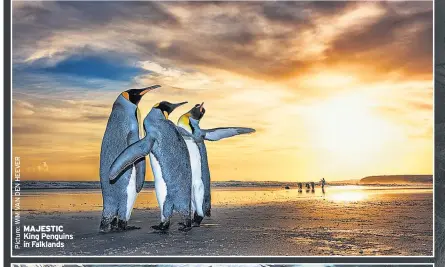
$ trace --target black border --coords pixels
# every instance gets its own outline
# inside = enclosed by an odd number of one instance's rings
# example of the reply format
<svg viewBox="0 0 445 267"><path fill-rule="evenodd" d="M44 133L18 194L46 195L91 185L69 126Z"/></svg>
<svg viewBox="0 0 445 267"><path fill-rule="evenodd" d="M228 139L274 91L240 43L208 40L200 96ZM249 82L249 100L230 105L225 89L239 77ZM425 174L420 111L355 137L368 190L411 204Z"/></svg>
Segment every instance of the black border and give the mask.
<svg viewBox="0 0 445 267"><path fill-rule="evenodd" d="M11 101L10 97L11 87L11 0L5 0L3 5L4 9L4 49L3 53L4 59L4 111L4 138L3 142L4 150L4 175L3 179L4 193L4 221L3 219L4 227L4 240L3 244L4 250L4 266L8 266L10 259L10 251L11 245L10 241L11 235L10 229L11 219L10 221L11 215L10 203L11 199L10 194L11 190L10 186L11 176L11 164L10 160L11 150Z"/></svg>
<svg viewBox="0 0 445 267"><path fill-rule="evenodd" d="M435 256L435 264L438 266L445 266L445 251L443 251L445 243L445 176L445 158L441 158L441 151L445 150L444 134L441 130L440 126L445 124L445 105L443 105L445 101L445 85L439 81L439 78L444 78L438 73L437 68L441 68L441 65L445 65L445 58L439 58L438 51L445 52L445 40L440 40L435 38L435 62L434 71L435 75L434 88L434 92L435 100L434 104L435 108L434 112L435 138L435 171L434 175L435 187ZM435 36L440 32L445 32L445 1L435 1L434 9L435 11L435 19L434 23L435 31Z"/></svg>
<svg viewBox="0 0 445 267"><path fill-rule="evenodd" d="M435 258L428 257L346 257L338 256L334 257L219 257L135 257L128 258L118 257L109 258L107 257L96 258L74 257L46 257L42 258L28 257L15 257L11 258L11 211L10 207L11 203L10 193L11 171L11 75L11 0L4 0L4 7L4 114L4 177L3 181L4 189L4 227L3 231L4 235L3 245L4 249L4 266L10 266L11 263L79 263L79 262L116 264L123 263L223 263L234 263L238 264L247 263L266 263L270 264L275 263L340 263L371 264L380 263L393 264L402 263L423 264L433 263L436 259L436 266L441 267L445 262L445 258L441 254L445 251L439 251L435 245ZM436 179L445 175L445 169L435 167L435 200L441 201L445 200L445 183L441 179ZM445 208L439 212L435 213L436 221L436 243L443 243L445 235L445 226L440 225L437 219L445 217ZM435 119L439 116L445 116L445 105L442 109L440 106L445 98L445 87L442 94L444 99L438 99L439 92L434 92L436 96L435 105L436 109L435 114ZM435 31L444 30L445 23L444 16L441 16L439 22L435 14ZM436 155L435 162L436 166L445 164L445 160L440 161ZM436 14L437 1L434 1L434 13ZM444 10L440 10L440 15L445 15L445 3ZM436 47L436 49L445 49L444 47ZM436 127L440 121L435 121ZM435 145L435 151L439 150Z"/></svg>

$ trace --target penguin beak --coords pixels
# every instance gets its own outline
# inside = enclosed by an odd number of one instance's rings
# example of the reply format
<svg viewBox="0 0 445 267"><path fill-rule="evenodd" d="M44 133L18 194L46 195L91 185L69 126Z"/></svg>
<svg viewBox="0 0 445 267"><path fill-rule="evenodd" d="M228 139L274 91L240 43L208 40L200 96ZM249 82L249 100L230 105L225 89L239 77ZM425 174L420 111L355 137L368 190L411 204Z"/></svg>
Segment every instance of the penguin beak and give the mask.
<svg viewBox="0 0 445 267"><path fill-rule="evenodd" d="M188 103L188 101L184 101L184 102L177 103L175 104L171 104L171 109L170 113L175 109L178 107Z"/></svg>
<svg viewBox="0 0 445 267"><path fill-rule="evenodd" d="M162 86L159 85L154 85L152 86L140 89L141 91L139 93L140 96L142 96L146 94L146 93Z"/></svg>
<svg viewBox="0 0 445 267"><path fill-rule="evenodd" d="M186 101L184 102L179 103L173 104L175 103L169 103L167 104L168 108L165 110L163 110L163 113L166 119L168 119L169 114L171 114L171 112L172 112L178 107L187 103L189 102Z"/></svg>
<svg viewBox="0 0 445 267"><path fill-rule="evenodd" d="M200 113L202 113L203 109L204 102L202 102L202 103L199 107Z"/></svg>

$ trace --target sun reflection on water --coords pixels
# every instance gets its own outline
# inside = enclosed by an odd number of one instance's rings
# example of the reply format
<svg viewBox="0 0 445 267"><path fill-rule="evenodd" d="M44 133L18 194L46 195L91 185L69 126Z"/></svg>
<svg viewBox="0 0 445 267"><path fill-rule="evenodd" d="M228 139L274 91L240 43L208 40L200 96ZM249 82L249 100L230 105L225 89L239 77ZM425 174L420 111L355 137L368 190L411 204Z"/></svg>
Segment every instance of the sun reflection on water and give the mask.
<svg viewBox="0 0 445 267"><path fill-rule="evenodd" d="M365 200L368 196L365 192L361 192L355 191L353 192L340 192L329 196L328 199L329 199L335 202L356 202Z"/></svg>

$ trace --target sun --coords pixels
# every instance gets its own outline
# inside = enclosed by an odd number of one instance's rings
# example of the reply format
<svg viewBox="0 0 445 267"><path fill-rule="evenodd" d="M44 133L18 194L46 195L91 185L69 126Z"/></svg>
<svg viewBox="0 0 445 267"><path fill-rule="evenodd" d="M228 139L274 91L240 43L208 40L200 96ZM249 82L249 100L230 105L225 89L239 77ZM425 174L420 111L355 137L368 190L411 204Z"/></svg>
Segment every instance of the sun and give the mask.
<svg viewBox="0 0 445 267"><path fill-rule="evenodd" d="M392 125L382 118L373 113L373 104L371 99L367 99L364 95L350 93L333 97L312 106L308 115L308 122L312 145L333 160L349 166L353 164L359 166L371 162L382 153L385 147L390 141L392 137Z"/></svg>

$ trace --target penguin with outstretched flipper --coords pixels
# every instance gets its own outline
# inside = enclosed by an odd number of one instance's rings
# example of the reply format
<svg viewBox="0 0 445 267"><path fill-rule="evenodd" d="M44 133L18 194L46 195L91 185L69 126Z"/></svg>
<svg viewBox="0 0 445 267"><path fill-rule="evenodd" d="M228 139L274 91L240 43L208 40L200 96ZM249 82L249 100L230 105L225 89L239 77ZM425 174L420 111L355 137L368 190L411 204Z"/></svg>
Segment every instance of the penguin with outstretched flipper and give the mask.
<svg viewBox="0 0 445 267"><path fill-rule="evenodd" d="M256 132L253 128L234 127L230 127L210 129L201 129L199 123L205 113L204 103L200 104L197 104L188 112L182 115L179 119L177 125L186 142L190 156L192 172L192 202L193 226L199 227L204 216L211 216L211 211L210 172L208 162L207 152L204 140L216 141L237 135Z"/></svg>

